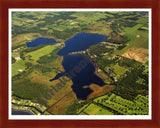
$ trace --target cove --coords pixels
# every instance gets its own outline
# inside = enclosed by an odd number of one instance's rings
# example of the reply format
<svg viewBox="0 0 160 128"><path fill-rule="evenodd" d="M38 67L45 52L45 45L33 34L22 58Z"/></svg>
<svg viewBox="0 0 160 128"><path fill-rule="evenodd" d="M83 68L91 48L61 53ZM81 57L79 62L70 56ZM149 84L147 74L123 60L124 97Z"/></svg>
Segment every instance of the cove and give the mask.
<svg viewBox="0 0 160 128"><path fill-rule="evenodd" d="M50 38L38 37L40 38L35 38L37 39L30 41L32 42L26 42L27 47L35 47L40 45L49 44L53 43L53 44L57 43L55 39Z"/></svg>

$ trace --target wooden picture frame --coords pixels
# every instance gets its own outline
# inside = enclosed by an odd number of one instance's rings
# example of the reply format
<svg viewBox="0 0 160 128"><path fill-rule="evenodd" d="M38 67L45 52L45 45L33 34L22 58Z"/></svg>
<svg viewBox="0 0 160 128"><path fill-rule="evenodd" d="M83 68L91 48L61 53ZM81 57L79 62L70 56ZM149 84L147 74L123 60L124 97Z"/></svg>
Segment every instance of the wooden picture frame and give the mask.
<svg viewBox="0 0 160 128"><path fill-rule="evenodd" d="M40 1L34 0L30 1L22 0L7 1L1 0L0 3L0 47L0 74L1 78L0 83L1 87L0 88L0 127L5 128L26 128L31 127L36 128L34 127L43 128L41 127L49 128L54 127L59 128L57 127L64 128L76 128L74 127L83 128L97 128L118 127L122 128L127 127L131 127L154 128L160 128L160 100L159 102L160 94L159 96L160 90L160 86L159 88L160 80L160 70L159 66L160 62L159 55L159 34L160 24L159 26L160 21L159 16L160 18L160 2L157 0L137 0L133 1L127 0L114 0L110 1L100 0L78 0L74 1L72 0L64 1L66 0ZM8 46L9 39L8 37L9 29L8 22L8 18L9 8L129 8L148 8L152 9L152 119L150 120L112 120L56 120L8 120L8 87L9 83L8 78L8 51L9 53Z"/></svg>

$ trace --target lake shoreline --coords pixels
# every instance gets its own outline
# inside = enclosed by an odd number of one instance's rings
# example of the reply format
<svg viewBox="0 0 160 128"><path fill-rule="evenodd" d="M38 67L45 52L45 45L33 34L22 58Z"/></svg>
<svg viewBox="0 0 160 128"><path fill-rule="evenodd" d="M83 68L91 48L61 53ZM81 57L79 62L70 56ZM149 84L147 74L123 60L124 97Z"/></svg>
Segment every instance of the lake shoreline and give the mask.
<svg viewBox="0 0 160 128"><path fill-rule="evenodd" d="M87 54L87 52L83 53L81 51L78 51L77 53L76 52L72 54L72 53L68 54L69 56L72 56L75 55L76 56L76 55L83 55L86 56L93 65L95 69L95 72L93 73L99 77L100 78L104 81L105 81L104 78L99 74L99 72L98 72L98 67L97 64L92 60L92 58ZM111 77L110 74L107 72L106 71L104 72L110 79L115 80ZM64 67L63 67L64 70L63 72L65 72L65 70ZM108 84L108 85L113 85L113 84ZM66 75L64 74L64 75ZM62 72L61 72L62 73ZM115 84L114 85L115 85Z"/></svg>
<svg viewBox="0 0 160 128"><path fill-rule="evenodd" d="M87 53L86 51L85 55L88 56L89 60L93 65L95 69L95 70L94 74L101 78L104 82L105 81L103 77L98 73L98 66L97 65ZM108 72L105 71L105 74L110 78L113 80L113 79ZM110 84L109 83L109 85L110 85ZM112 85L113 85L113 84L112 83Z"/></svg>

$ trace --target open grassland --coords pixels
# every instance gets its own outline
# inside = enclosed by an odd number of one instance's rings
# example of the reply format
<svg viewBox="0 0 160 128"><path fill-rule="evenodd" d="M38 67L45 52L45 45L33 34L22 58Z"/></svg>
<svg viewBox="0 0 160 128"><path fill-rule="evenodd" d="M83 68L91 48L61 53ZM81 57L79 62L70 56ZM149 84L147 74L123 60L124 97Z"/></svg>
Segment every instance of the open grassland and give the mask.
<svg viewBox="0 0 160 128"><path fill-rule="evenodd" d="M67 109L70 105L74 103L75 100L76 102L76 97L74 93L75 92L70 92L64 96L49 108L48 111L49 112L56 115L62 115L66 114Z"/></svg>
<svg viewBox="0 0 160 128"><path fill-rule="evenodd" d="M27 53L25 56L31 56L30 60L31 59L33 59L35 61L39 60L39 58L52 52L55 48L55 47L51 45L47 45L49 46L46 46L42 48L32 52Z"/></svg>
<svg viewBox="0 0 160 128"><path fill-rule="evenodd" d="M136 35L134 34L127 34L129 33L123 35L127 36L130 40L134 40L136 37Z"/></svg>
<svg viewBox="0 0 160 128"><path fill-rule="evenodd" d="M49 87L50 86L53 84L50 82L49 83L49 79L50 79L52 78L44 75L43 74L41 71L37 70L33 70L27 77L33 82L37 83L41 83ZM55 73L54 70L50 72L52 73L51 76L55 76L56 75L56 71Z"/></svg>
<svg viewBox="0 0 160 128"><path fill-rule="evenodd" d="M49 87L39 82L40 83L36 82L33 82L29 79L27 77L25 78L14 81L12 81L12 88L13 94L25 99L29 99L34 102L37 102L37 99L42 97L44 95L49 91Z"/></svg>
<svg viewBox="0 0 160 128"><path fill-rule="evenodd" d="M133 34L137 34L137 35L136 39L131 41L132 42L127 43L131 46L129 47L133 46L140 47L148 49L148 44L149 46L148 39L148 31L143 31L139 30L137 31Z"/></svg>
<svg viewBox="0 0 160 128"><path fill-rule="evenodd" d="M102 95L113 90L116 86L114 85L105 85L101 87L95 84L91 84L90 86L89 84L89 88L94 91L89 95L88 96L87 98L91 98L97 96Z"/></svg>
<svg viewBox="0 0 160 128"><path fill-rule="evenodd" d="M20 72L24 70L25 68L25 61L21 60L18 61L12 64L12 77L16 75Z"/></svg>
<svg viewBox="0 0 160 128"><path fill-rule="evenodd" d="M52 82L48 81L53 78L52 77L46 76L43 75L42 72L38 71L39 70L35 70L33 71L32 71L28 74L25 75L25 74L17 80L15 81L14 79L12 82L12 88L13 94L14 94L21 97L22 98L26 99L30 99L31 101L38 102L38 99L41 99L45 101L45 104L43 105L50 106L54 104L59 101L59 100L70 92L72 92L72 87L71 89L72 82L69 78L63 77L60 78ZM69 100L65 102L71 102L70 104L73 102L76 97L77 96L73 95L70 97L69 95ZM53 72L53 76L54 78L56 74L56 73ZM62 101L61 103L62 107L63 107ZM63 111L62 109L61 111ZM67 104L66 105L67 107Z"/></svg>
<svg viewBox="0 0 160 128"><path fill-rule="evenodd" d="M90 104L85 110L82 110L89 115L115 115L113 113L109 111L94 104Z"/></svg>
<svg viewBox="0 0 160 128"><path fill-rule="evenodd" d="M73 83L72 82L69 78L66 79L68 79L67 81L63 80L67 78L65 77L61 77L63 78L60 78L50 83L53 85L49 87L51 88L49 89L52 89L49 93L51 97L50 99L46 99L47 101L47 105L50 106L54 104L58 101L61 100L62 97L64 97L69 93L73 91L71 87ZM55 89L52 88L54 87Z"/></svg>

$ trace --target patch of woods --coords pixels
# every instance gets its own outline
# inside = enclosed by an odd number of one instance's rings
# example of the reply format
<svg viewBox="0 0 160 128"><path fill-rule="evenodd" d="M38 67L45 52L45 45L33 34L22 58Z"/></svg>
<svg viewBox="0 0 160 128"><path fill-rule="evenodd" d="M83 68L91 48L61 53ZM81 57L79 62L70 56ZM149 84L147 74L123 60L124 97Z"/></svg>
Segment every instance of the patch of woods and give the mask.
<svg viewBox="0 0 160 128"><path fill-rule="evenodd" d="M116 30L114 31L119 32L119 29L123 29L125 27L132 27L138 24L139 23L133 22L135 21L123 20L117 20L111 24L110 27L113 29L111 30Z"/></svg>
<svg viewBox="0 0 160 128"><path fill-rule="evenodd" d="M130 100L133 100L138 94L145 95L143 96L148 95L148 74L143 73L144 69L144 67L142 66L135 68L128 72L128 70L126 73L124 78L119 80L117 83L117 87L116 88L113 92L118 95L122 97L123 98ZM137 82L138 78L139 78L143 79L144 83L145 84L139 83Z"/></svg>
<svg viewBox="0 0 160 128"><path fill-rule="evenodd" d="M99 68L105 72L106 72L106 69L109 69L107 72L110 74L115 73L111 70L110 69L110 67L117 64L121 67L128 69L123 75L116 83L117 87L113 90L114 93L124 98L129 100L133 100L138 94L144 95L148 95L148 72L144 72L145 68L140 62L134 60L119 56L116 56L112 57L113 54L112 53L113 49L106 48L105 45L106 44L98 44L90 47L88 50L89 55L96 55L96 56L92 58L93 62L98 65ZM107 52L108 52L108 56L106 58L104 54L106 52Z"/></svg>
<svg viewBox="0 0 160 128"><path fill-rule="evenodd" d="M127 37L129 36L121 35L117 37L119 37L119 39L114 39L114 37L107 40L109 42L116 44L122 44L121 48L124 44L125 46L125 42L126 43L131 40Z"/></svg>
<svg viewBox="0 0 160 128"><path fill-rule="evenodd" d="M97 45L92 45L89 49L89 51L90 55L103 56L103 54L107 52L112 53L113 49L114 48L106 48L105 44L95 44Z"/></svg>
<svg viewBox="0 0 160 128"><path fill-rule="evenodd" d="M100 68L105 71L105 67L110 67L111 64L117 64L117 62L119 66L124 67L128 69L130 70L125 72L127 73L123 74L123 77L116 82L117 87L115 88L113 92L118 95L124 98L129 100L133 100L138 94L145 95L149 94L148 93L148 73L144 73L145 67L139 62L137 62L137 61L122 57L122 59L120 62L118 58L114 58L113 60L109 60L101 58L97 58L99 59L95 60L99 62L97 63ZM143 83L137 82L139 78L140 79L144 82ZM109 70L109 73L112 73L112 70Z"/></svg>

